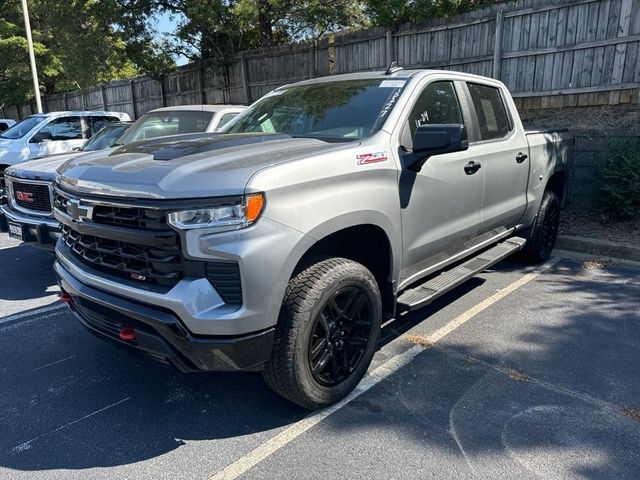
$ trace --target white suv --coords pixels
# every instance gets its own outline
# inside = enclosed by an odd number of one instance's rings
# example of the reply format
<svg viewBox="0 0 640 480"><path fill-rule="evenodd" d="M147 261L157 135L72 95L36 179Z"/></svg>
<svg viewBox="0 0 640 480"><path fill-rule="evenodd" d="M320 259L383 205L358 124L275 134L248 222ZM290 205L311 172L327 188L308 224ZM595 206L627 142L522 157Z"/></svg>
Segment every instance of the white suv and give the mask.
<svg viewBox="0 0 640 480"><path fill-rule="evenodd" d="M29 159L49 155L69 152L76 148L82 147L91 136L107 124L113 122L130 120L129 114L119 112L95 111L63 111L32 115L0 134L0 173L8 166L16 164Z"/></svg>

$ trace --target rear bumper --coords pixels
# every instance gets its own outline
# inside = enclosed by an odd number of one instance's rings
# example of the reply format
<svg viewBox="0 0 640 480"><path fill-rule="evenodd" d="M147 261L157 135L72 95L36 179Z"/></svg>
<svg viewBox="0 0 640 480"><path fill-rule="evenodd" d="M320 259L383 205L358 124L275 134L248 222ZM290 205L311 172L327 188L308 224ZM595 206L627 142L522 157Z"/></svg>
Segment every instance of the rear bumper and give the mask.
<svg viewBox="0 0 640 480"><path fill-rule="evenodd" d="M53 250L55 243L61 234L61 230L60 223L53 218L29 216L12 210L6 205L0 206L0 232L8 232L8 223L10 222L22 226L23 241L47 248Z"/></svg>
<svg viewBox="0 0 640 480"><path fill-rule="evenodd" d="M246 335L229 337L192 335L171 311L154 307L131 301L100 291L83 284L68 274L60 264L56 261L55 269L59 284L63 291L71 296L70 309L85 327L100 337L141 353L148 358L163 364L173 366L183 372L214 371L253 371L260 370L265 362L270 358L274 339L274 328ZM136 337L132 340L122 340L118 334L126 326L133 327Z"/></svg>

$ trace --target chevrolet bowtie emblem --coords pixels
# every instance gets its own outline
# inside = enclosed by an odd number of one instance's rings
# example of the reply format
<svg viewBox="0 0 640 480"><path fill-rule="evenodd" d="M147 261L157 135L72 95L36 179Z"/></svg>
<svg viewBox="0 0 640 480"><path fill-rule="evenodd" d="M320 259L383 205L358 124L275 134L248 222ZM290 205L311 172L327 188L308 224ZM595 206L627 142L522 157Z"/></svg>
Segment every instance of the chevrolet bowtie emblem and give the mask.
<svg viewBox="0 0 640 480"><path fill-rule="evenodd" d="M74 220L81 222L92 219L94 206L82 205L80 200L74 199L69 199L66 206L67 212Z"/></svg>

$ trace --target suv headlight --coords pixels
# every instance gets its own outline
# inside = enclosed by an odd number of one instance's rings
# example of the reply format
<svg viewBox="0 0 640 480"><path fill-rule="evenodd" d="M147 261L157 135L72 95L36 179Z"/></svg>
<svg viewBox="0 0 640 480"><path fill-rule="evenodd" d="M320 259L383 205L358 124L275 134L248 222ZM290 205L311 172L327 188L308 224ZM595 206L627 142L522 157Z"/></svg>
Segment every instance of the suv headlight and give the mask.
<svg viewBox="0 0 640 480"><path fill-rule="evenodd" d="M222 231L236 230L247 227L256 221L262 212L264 205L264 195L261 193L244 196L242 202L232 205L223 205L215 207L184 210L169 212L167 218L168 223L175 228L182 230L209 228L213 228Z"/></svg>

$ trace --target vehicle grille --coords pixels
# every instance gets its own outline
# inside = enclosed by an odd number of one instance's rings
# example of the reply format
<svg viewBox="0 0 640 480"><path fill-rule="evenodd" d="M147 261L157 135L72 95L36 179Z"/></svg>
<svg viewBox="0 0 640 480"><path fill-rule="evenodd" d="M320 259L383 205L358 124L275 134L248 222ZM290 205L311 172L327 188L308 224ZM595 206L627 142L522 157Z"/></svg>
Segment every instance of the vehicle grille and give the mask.
<svg viewBox="0 0 640 480"><path fill-rule="evenodd" d="M38 184L22 182L11 180L12 191L14 200L17 205L25 209L50 213L52 209L50 191L49 185L43 184ZM28 198L31 200L24 200Z"/></svg>
<svg viewBox="0 0 640 480"><path fill-rule="evenodd" d="M171 246L151 247L82 234L63 224L62 229L62 240L75 258L92 269L119 277L131 284L149 284L168 287L175 286L182 278L207 278L225 302L231 304L242 304L242 289L239 268L237 262L217 261L191 261L184 258L179 245Z"/></svg>

